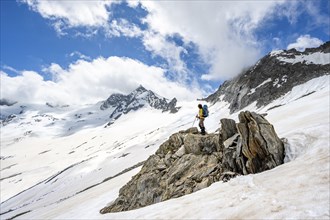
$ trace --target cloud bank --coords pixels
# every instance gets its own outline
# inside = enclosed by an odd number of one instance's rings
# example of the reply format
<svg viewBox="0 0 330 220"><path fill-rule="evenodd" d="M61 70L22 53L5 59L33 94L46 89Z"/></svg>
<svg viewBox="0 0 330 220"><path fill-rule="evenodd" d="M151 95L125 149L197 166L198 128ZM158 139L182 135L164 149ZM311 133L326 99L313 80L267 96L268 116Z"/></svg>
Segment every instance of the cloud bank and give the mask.
<svg viewBox="0 0 330 220"><path fill-rule="evenodd" d="M321 40L317 38L314 38L309 35L303 35L299 37L298 37L296 41L297 42L292 43L288 45L287 49L291 49L293 48L297 49L297 50L302 52L307 48L312 48L317 47L323 44L324 42Z"/></svg>
<svg viewBox="0 0 330 220"><path fill-rule="evenodd" d="M44 18L52 20L56 29L61 33L67 28L80 27L99 28L103 29L108 37L116 36L135 37L140 37L146 50L168 61L168 69L177 80L183 81L193 77L182 58L185 51L185 45L177 45L167 40L169 36L178 35L182 37L186 46L190 43L195 44L204 62L210 65L210 72L199 73L199 77L205 80L226 80L240 73L242 69L254 63L261 55L260 45L254 35L254 31L266 20L284 10L277 8L286 1L212 1L208 2L196 1L128 1L128 6L134 8L141 6L147 13L146 17L142 18L142 23L146 24L148 28L142 31L138 25L129 22L125 19L112 17L111 6L122 3L118 1L77 1L73 2L62 1L22 0L33 10L41 14ZM286 15L281 12L282 17ZM287 10L294 7L290 6Z"/></svg>
<svg viewBox="0 0 330 220"><path fill-rule="evenodd" d="M263 43L259 41L255 33L260 27L271 25L272 18L280 18L287 19L290 24L295 24L303 13L309 14L312 19L309 23L310 26L329 25L325 15L320 12L320 2L302 1L287 1L283 0L273 1L146 1L74 1L54 1L32 0L20 0L32 9L46 19L53 21L54 28L62 35L67 28L84 27L95 29L102 29L107 37L121 37L140 38L146 50L157 56L161 57L167 61L168 72L172 72L172 78L182 82L194 77L182 57L186 52L185 46L191 43L195 44L203 61L210 66L209 72L199 73L199 77L204 80L226 80L240 73L242 69L255 63L262 55ZM113 16L114 5L125 4L129 7L134 8L141 7L146 11L147 15L141 19L142 24L147 25L147 29L142 30L139 25L131 22L124 18L118 18ZM179 45L168 41L168 36L179 35L184 41L185 45ZM89 35L96 32L85 33Z"/></svg>
<svg viewBox="0 0 330 220"><path fill-rule="evenodd" d="M260 49L255 39L253 34L255 30L265 18L271 14L274 9L282 1L243 2L245 1L213 1L209 2L193 1L189 2L181 1L177 2L151 1L141 1L141 4L146 8L149 13L145 20L151 29L163 36L172 35L178 33L183 37L186 43L191 42L196 44L204 61L211 64L210 72L202 75L202 79L211 80L227 79L239 74L241 70L245 67L253 64L260 55Z"/></svg>
<svg viewBox="0 0 330 220"><path fill-rule="evenodd" d="M182 100L191 100L202 96L201 91L195 88L190 88L185 85L170 81L164 76L164 70L158 67L148 66L138 61L128 58L112 57L106 58L100 57L91 61L79 60L65 69L59 65L54 63L44 70L53 75L53 81L46 81L41 77L39 73L32 71L22 71L20 75L13 77L8 76L5 72L1 71L1 97L12 101L16 101L28 103L44 103L48 102L56 104L91 104L106 99L111 93L122 93L127 94L141 85L169 99L175 97Z"/></svg>

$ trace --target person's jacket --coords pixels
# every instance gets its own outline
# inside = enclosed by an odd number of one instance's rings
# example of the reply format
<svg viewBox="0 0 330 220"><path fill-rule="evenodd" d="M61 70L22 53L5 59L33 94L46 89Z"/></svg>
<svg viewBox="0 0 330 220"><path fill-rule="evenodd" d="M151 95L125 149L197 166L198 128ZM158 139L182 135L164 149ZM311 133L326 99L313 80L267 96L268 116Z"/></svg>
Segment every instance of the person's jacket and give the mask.
<svg viewBox="0 0 330 220"><path fill-rule="evenodd" d="M199 115L198 113L199 118L204 118L203 115L203 109L201 107L199 110Z"/></svg>

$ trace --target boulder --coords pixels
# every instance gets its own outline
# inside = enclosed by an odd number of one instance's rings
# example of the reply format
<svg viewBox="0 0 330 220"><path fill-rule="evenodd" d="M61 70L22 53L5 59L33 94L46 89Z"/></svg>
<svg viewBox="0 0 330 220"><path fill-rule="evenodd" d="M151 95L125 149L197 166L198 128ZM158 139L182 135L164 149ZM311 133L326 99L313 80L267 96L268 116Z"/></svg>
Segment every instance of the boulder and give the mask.
<svg viewBox="0 0 330 220"><path fill-rule="evenodd" d="M190 153L198 155L199 154L210 154L213 152L219 151L220 149L218 138L218 135L214 134L204 135L199 135L189 134L185 137L184 141L184 145L186 153Z"/></svg>
<svg viewBox="0 0 330 220"><path fill-rule="evenodd" d="M223 142L223 154L221 166L223 172L229 171L244 175L252 173L256 173L271 169L283 163L284 161L284 145L281 139L277 135L272 125L261 115L247 111L239 113L239 121L236 125L238 133L229 138ZM223 135L222 132L228 132L225 130L220 130L220 137Z"/></svg>
<svg viewBox="0 0 330 220"><path fill-rule="evenodd" d="M246 111L239 114L239 119L240 121L237 125L238 131L240 135L242 142L242 149L241 151L246 160L245 166L248 173L255 173L274 168L284 162L284 145L281 139L277 135L275 131L273 126L262 116L255 113Z"/></svg>
<svg viewBox="0 0 330 220"><path fill-rule="evenodd" d="M198 128L197 127L194 127L190 128L184 131L180 131L179 133L186 133L195 134L199 134Z"/></svg>
<svg viewBox="0 0 330 220"><path fill-rule="evenodd" d="M174 154L172 153L174 153L180 148L183 143L183 139L184 135L179 133L177 133L172 135L171 135L168 141L164 142L159 148L156 152L156 155L163 157L168 153Z"/></svg>
<svg viewBox="0 0 330 220"><path fill-rule="evenodd" d="M232 119L227 119L225 118L220 120L221 128L220 139L221 137L220 143L221 141L225 141L229 138L236 134L237 134L236 122Z"/></svg>

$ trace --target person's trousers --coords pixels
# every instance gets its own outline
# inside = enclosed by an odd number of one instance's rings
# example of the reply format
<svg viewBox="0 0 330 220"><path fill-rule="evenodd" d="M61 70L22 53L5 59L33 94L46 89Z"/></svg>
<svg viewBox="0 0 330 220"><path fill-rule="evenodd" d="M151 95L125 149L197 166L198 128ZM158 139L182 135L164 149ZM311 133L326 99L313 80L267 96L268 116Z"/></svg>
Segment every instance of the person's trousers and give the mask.
<svg viewBox="0 0 330 220"><path fill-rule="evenodd" d="M201 130L201 133L204 134L205 134L204 118L200 118L199 121L199 126Z"/></svg>

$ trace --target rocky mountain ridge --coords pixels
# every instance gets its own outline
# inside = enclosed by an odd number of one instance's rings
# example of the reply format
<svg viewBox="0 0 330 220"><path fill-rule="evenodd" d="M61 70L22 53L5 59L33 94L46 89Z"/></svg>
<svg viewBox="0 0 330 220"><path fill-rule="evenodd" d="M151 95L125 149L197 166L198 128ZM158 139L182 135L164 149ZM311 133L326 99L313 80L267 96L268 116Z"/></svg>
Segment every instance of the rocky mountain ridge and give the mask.
<svg viewBox="0 0 330 220"><path fill-rule="evenodd" d="M52 104L48 102L43 105L41 104L25 104L14 102L4 99L0 99L0 125L5 126L11 123L19 123L25 126L27 131L33 130L35 126L47 126L48 130L56 125L63 127L64 135L71 134L85 127L98 126L104 125L107 127L115 122L119 117L132 111L138 110L146 106L161 110L164 112L176 113L179 109L176 105L177 101L175 97L170 101L156 94L150 90L145 89L143 86L140 86L128 95L118 94L112 94L107 100L91 105L81 106L59 105ZM32 115L24 113L36 112ZM22 130L24 128L20 126Z"/></svg>
<svg viewBox="0 0 330 220"><path fill-rule="evenodd" d="M11 106L17 103L18 102L11 101L7 99L3 98L0 98L0 106Z"/></svg>
<svg viewBox="0 0 330 220"><path fill-rule="evenodd" d="M119 197L108 206L99 211L100 213L117 212L131 210L192 193L208 186L217 181L226 181L238 175L246 175L252 173L256 173L271 169L283 163L284 159L284 143L277 135L272 125L261 115L251 112L241 112L239 115L239 123L236 124L234 120L228 119L222 119L220 134L215 134L199 135L197 128L192 128L171 135L168 140L161 145L154 155L150 156L141 169L141 171L136 175L124 186L119 190Z"/></svg>
<svg viewBox="0 0 330 220"><path fill-rule="evenodd" d="M289 50L273 51L258 61L255 65L231 80L224 82L215 93L210 95L204 100L208 102L214 103L220 100L230 102L230 109L231 113L235 112L255 102L257 107L265 106L275 100L292 90L293 87L297 86L317 77L330 74L330 42L327 42L317 48L311 48L307 49L303 52L300 52L294 49Z"/></svg>
<svg viewBox="0 0 330 220"><path fill-rule="evenodd" d="M115 109L109 117L115 119L119 118L122 114L126 114L133 110L137 110L147 105L153 108L162 110L163 112L170 111L170 113L176 113L179 109L176 105L177 101L174 97L169 103L166 98L160 97L150 90L145 89L141 84L140 86L128 95L118 94L113 94L105 101L104 101L100 107L101 110L105 110L110 108Z"/></svg>

